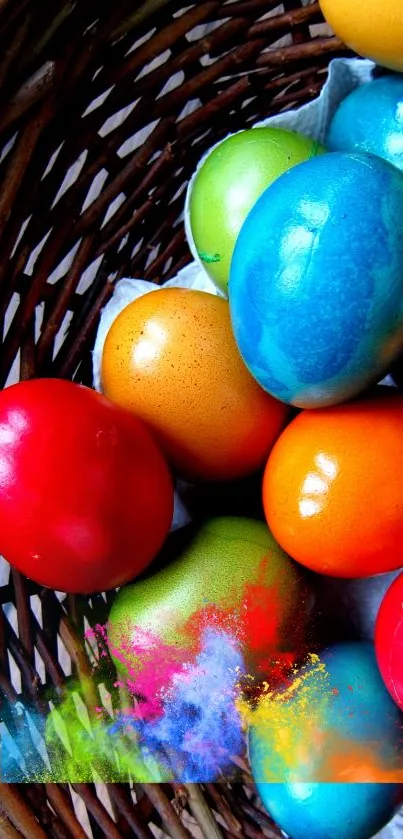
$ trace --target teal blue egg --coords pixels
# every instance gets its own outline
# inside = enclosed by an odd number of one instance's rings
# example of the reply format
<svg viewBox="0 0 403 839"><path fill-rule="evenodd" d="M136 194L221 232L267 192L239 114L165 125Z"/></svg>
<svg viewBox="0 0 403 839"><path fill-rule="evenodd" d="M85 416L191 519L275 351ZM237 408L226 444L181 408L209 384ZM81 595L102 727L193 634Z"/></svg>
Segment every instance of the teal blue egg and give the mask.
<svg viewBox="0 0 403 839"><path fill-rule="evenodd" d="M398 808L401 797L400 785L383 783L299 783L277 784L257 784L259 794L268 812L280 828L292 839L370 839L390 821Z"/></svg>
<svg viewBox="0 0 403 839"><path fill-rule="evenodd" d="M378 670L373 645L362 642L351 642L336 645L320 655L320 662L303 669L295 676L303 678L289 694L282 692L281 715L256 715L249 732L249 756L254 779L263 802L275 822L293 839L369 839L389 821L403 799L401 734L402 730L402 716L388 694ZM290 762L290 753L295 747L295 755L301 755L301 763Z"/></svg>
<svg viewBox="0 0 403 839"><path fill-rule="evenodd" d="M337 404L355 396L383 377L403 347L403 173L382 159L365 153L329 153L300 164L282 175L260 197L246 218L236 243L230 269L229 296L232 324L237 345L249 370L263 388L281 401L305 409Z"/></svg>
<svg viewBox="0 0 403 839"><path fill-rule="evenodd" d="M329 151L363 151L377 155L403 170L403 75L395 74L376 79L355 89L340 104L331 122L326 139L326 144Z"/></svg>

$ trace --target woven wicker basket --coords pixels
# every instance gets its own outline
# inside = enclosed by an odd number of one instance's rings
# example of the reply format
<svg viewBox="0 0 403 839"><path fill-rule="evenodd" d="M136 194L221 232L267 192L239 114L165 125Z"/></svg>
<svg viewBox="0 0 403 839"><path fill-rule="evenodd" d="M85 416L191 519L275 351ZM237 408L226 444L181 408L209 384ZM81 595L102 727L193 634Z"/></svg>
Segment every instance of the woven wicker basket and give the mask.
<svg viewBox="0 0 403 839"><path fill-rule="evenodd" d="M213 142L270 114L297 106L317 96L325 80L329 60L350 52L325 28L318 4L296 0L234 0L228 3L209 0L185 5L179 0L148 0L139 6L128 0L0 0L0 314L3 339L0 360L1 387L20 378L53 375L91 384L91 352L100 311L120 276L138 276L162 283L190 260L180 219L186 185L200 156ZM95 837L152 839L163 831L174 839L236 837L276 836L281 835L260 805L246 767L241 765L234 784L54 784L12 783L0 785L0 839L26 839ZM0 692L3 718L11 733L18 731L18 700L43 713L51 696L58 698L71 678L81 681L84 701L92 703L98 686L87 689L91 666L84 640L84 624L105 623L112 596L62 598L13 572L0 588ZM26 761L38 760L33 741Z"/></svg>

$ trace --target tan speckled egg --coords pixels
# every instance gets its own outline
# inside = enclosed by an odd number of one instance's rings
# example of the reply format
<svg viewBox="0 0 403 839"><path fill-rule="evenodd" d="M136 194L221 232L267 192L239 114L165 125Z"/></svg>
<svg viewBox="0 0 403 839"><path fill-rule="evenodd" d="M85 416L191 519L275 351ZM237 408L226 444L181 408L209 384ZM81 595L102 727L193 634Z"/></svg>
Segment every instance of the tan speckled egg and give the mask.
<svg viewBox="0 0 403 839"><path fill-rule="evenodd" d="M171 462L183 476L210 480L235 478L249 474L261 467L285 424L288 408L263 391L251 376L240 357L232 332L228 301L208 293L180 288L167 288L148 293L127 306L113 322L104 345L101 374L103 391L110 399L134 412L150 425Z"/></svg>

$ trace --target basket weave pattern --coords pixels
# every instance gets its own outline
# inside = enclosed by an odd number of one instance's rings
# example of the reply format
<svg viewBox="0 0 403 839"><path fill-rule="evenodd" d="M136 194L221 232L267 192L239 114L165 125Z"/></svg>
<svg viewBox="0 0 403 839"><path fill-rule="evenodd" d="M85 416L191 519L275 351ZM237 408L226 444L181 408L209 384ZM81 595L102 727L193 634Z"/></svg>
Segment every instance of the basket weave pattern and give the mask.
<svg viewBox="0 0 403 839"><path fill-rule="evenodd" d="M149 0L138 6L130 0L0 0L0 319L3 345L0 357L0 386L22 378L52 375L91 384L91 353L100 311L113 291L113 282L124 276L144 277L160 284L190 260L181 219L186 185L201 155L213 142L264 117L302 104L319 95L331 57L350 54L339 40L327 32L317 2L243 0L226 3L209 0L184 6L179 0ZM276 836L280 833L260 807L246 768L240 765L236 784L196 785L0 784L0 839L26 839L95 837L151 839L161 831L176 839L194 835L206 838ZM38 587L13 571L0 578L0 714L12 735L20 724L13 710L19 700L45 714L50 696L61 697L69 678L79 680L86 705L100 704L97 681L87 682L92 670L83 628L105 622L113 596L63 597ZM34 743L26 764L38 762ZM111 679L101 667L96 679Z"/></svg>

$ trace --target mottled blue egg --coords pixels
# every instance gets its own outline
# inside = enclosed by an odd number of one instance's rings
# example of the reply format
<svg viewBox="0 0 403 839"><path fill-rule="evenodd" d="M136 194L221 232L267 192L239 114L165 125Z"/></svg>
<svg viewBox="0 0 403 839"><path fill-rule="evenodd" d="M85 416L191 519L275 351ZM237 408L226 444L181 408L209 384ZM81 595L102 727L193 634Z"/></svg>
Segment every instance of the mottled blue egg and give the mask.
<svg viewBox="0 0 403 839"><path fill-rule="evenodd" d="M326 140L326 146L329 151L363 151L378 155L403 170L403 76L395 74L374 80L357 88L342 101L335 114L329 128Z"/></svg>
<svg viewBox="0 0 403 839"><path fill-rule="evenodd" d="M251 373L264 389L282 401L304 409L335 404L357 395L372 383L381 379L403 347L403 172L377 157L362 153L331 153L310 159L287 172L264 192L246 218L236 243L230 270L229 297L233 329L240 352Z"/></svg>
<svg viewBox="0 0 403 839"><path fill-rule="evenodd" d="M378 783L311 783L261 784L257 783L257 787L262 800L270 815L282 830L292 839L369 839L390 821L398 807L400 791L398 784Z"/></svg>
<svg viewBox="0 0 403 839"><path fill-rule="evenodd" d="M373 645L365 642L350 642L336 645L323 652L317 661L308 664L297 672L292 687L262 698L250 721L248 744L253 777L256 783L309 783L355 781L366 783L382 781L399 782L403 779L402 715L386 689L378 668Z"/></svg>

